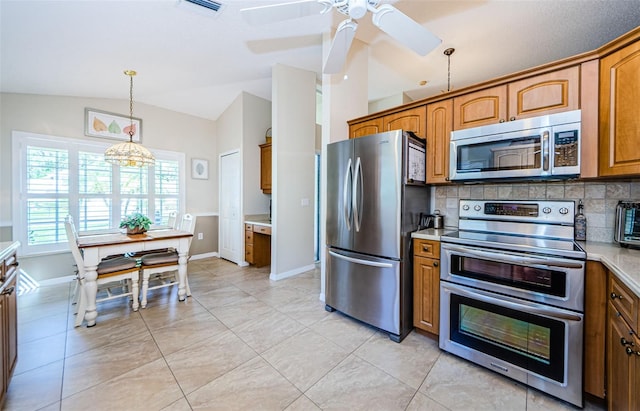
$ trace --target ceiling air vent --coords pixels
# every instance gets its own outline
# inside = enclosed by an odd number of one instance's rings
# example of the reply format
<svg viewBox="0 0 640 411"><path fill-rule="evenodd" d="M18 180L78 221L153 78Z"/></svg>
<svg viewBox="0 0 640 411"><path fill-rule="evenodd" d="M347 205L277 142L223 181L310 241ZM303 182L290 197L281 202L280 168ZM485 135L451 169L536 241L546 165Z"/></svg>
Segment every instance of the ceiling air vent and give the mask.
<svg viewBox="0 0 640 411"><path fill-rule="evenodd" d="M217 16L221 12L224 7L224 4L220 2L212 0L178 0L177 5L191 11L196 12L210 16Z"/></svg>

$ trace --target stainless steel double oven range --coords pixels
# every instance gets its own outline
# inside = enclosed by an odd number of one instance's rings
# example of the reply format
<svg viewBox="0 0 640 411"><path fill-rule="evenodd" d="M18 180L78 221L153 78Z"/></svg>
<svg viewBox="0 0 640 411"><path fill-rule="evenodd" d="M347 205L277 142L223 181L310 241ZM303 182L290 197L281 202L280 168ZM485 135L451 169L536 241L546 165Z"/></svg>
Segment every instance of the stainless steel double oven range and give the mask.
<svg viewBox="0 0 640 411"><path fill-rule="evenodd" d="M440 348L578 406L583 407L583 348L585 252L573 241L574 201L507 201L459 200L459 231L441 237Z"/></svg>

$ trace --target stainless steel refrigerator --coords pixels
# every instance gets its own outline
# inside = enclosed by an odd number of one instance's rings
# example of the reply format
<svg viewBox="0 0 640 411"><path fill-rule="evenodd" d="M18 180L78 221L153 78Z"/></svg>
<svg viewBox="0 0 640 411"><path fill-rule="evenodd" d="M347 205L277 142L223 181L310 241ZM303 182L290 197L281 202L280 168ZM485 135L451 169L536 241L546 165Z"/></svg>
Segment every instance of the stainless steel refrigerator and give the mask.
<svg viewBox="0 0 640 411"><path fill-rule="evenodd" d="M410 133L397 130L329 144L327 150L326 291L326 310L336 310L387 332L392 340L399 342L412 330L413 283L410 233L417 228L420 213L429 210L429 189L425 184L425 143Z"/></svg>

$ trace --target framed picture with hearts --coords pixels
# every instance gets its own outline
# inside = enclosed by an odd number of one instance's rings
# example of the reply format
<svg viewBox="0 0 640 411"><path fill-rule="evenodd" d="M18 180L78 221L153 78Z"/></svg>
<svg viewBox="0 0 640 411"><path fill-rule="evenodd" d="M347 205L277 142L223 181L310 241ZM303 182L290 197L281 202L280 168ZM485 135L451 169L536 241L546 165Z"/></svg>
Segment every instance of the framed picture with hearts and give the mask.
<svg viewBox="0 0 640 411"><path fill-rule="evenodd" d="M128 116L108 112L91 108L85 108L85 136L105 138L120 140L129 140L129 132L133 131L132 141L136 142L141 142L142 126L142 120L134 117L132 123Z"/></svg>

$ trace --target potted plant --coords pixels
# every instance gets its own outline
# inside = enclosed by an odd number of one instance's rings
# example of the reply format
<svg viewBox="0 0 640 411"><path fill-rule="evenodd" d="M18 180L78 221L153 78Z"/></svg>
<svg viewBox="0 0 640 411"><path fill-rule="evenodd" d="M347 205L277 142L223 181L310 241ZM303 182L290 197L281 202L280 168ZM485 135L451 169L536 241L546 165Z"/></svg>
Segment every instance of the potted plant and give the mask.
<svg viewBox="0 0 640 411"><path fill-rule="evenodd" d="M127 235L136 234L141 234L147 231L152 223L152 221L146 216L140 213L134 213L127 216L120 222L119 228L127 228Z"/></svg>

